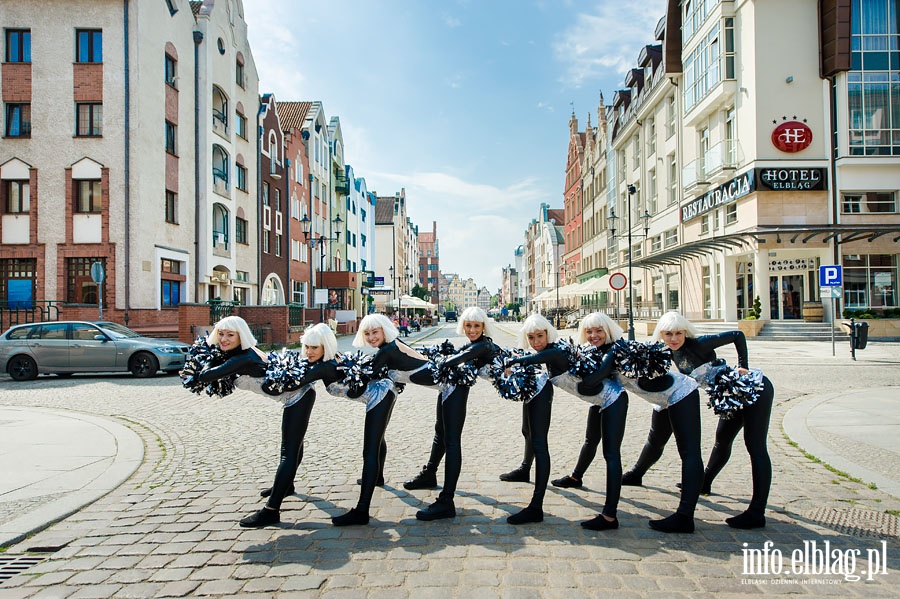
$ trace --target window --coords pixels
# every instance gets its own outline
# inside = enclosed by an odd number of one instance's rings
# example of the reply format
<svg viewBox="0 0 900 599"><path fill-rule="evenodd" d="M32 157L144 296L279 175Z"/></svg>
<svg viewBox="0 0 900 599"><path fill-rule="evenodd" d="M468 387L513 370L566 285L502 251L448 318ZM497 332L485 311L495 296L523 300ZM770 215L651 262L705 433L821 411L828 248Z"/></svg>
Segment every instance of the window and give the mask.
<svg viewBox="0 0 900 599"><path fill-rule="evenodd" d="M283 235L276 234L275 237L275 255L281 257L282 236Z"/></svg>
<svg viewBox="0 0 900 599"><path fill-rule="evenodd" d="M895 198L895 192L862 192L864 193L842 194L842 213L851 214L862 213L860 214L877 213L897 213L897 208Z"/></svg>
<svg viewBox="0 0 900 599"><path fill-rule="evenodd" d="M262 189L263 195L262 200L263 206L270 206L270 186L268 182L263 182Z"/></svg>
<svg viewBox="0 0 900 599"><path fill-rule="evenodd" d="M280 199L281 195L280 193L280 189L276 188L275 187L274 194L274 207L276 211L280 211L281 209L281 204Z"/></svg>
<svg viewBox="0 0 900 599"><path fill-rule="evenodd" d="M6 43L5 62L10 63L31 63L31 32L27 29L6 29Z"/></svg>
<svg viewBox="0 0 900 599"><path fill-rule="evenodd" d="M301 245L299 240L291 239L291 259L294 261L300 261L300 255Z"/></svg>
<svg viewBox="0 0 900 599"><path fill-rule="evenodd" d="M228 101L223 91L217 86L213 86L212 99L212 107L213 123L214 129L223 128L227 134L228 116Z"/></svg>
<svg viewBox="0 0 900 599"><path fill-rule="evenodd" d="M66 294L66 302L80 304L99 304L99 291L98 284L93 281L90 272L91 267L94 262L100 262L106 272L106 258L101 258L87 257L83 258L66 258L66 279L67 283ZM102 283L104 287L103 292L104 304L110 304L106 290L107 279Z"/></svg>
<svg viewBox="0 0 900 599"><path fill-rule="evenodd" d="M651 252L659 252L662 248L662 235L658 235L651 238Z"/></svg>
<svg viewBox="0 0 900 599"><path fill-rule="evenodd" d="M80 29L76 31L76 62L81 63L102 63L102 30L92 30Z"/></svg>
<svg viewBox="0 0 900 599"><path fill-rule="evenodd" d="M9 308L14 309L19 307L26 308L31 308L34 297L37 261L33 258L21 259L17 258L0 259L0 296L6 300Z"/></svg>
<svg viewBox="0 0 900 599"><path fill-rule="evenodd" d="M236 131L237 135L246 140L247 139L247 135L246 131L247 127L247 120L245 116L240 113L236 113Z"/></svg>
<svg viewBox="0 0 900 599"><path fill-rule="evenodd" d="M712 282L710 265L701 267L701 271L703 302L703 319L712 319Z"/></svg>
<svg viewBox="0 0 900 599"><path fill-rule="evenodd" d="M102 201L101 184L100 180L76 180L76 213L97 213L101 212Z"/></svg>
<svg viewBox="0 0 900 599"><path fill-rule="evenodd" d="M248 244L247 231L248 221L244 219L240 218L235 218L235 228L236 226L235 234L236 242L243 244Z"/></svg>
<svg viewBox="0 0 900 599"><path fill-rule="evenodd" d="M737 202L731 202L726 206L725 211L725 221L726 225L733 224L737 222Z"/></svg>
<svg viewBox="0 0 900 599"><path fill-rule="evenodd" d="M31 125L30 104L26 103L7 103L5 106L5 124L4 133L5 137L16 138L30 138L31 130Z"/></svg>
<svg viewBox="0 0 900 599"><path fill-rule="evenodd" d="M664 244L666 248L675 247L678 243L678 236L677 229L672 229L665 232L664 235Z"/></svg>
<svg viewBox="0 0 900 599"><path fill-rule="evenodd" d="M214 144L212 153L213 173L213 185L222 184L227 191L229 179L229 158L227 153L221 146Z"/></svg>
<svg viewBox="0 0 900 599"><path fill-rule="evenodd" d="M247 169L243 165L237 164L236 167L236 185L238 189L247 192Z"/></svg>
<svg viewBox="0 0 900 599"><path fill-rule="evenodd" d="M360 234L360 239L361 245L362 247L366 247L366 235L364 234Z"/></svg>
<svg viewBox="0 0 900 599"><path fill-rule="evenodd" d="M166 190L165 195L165 217L167 223L178 224L177 213L177 195L175 192Z"/></svg>
<svg viewBox="0 0 900 599"><path fill-rule="evenodd" d="M166 120L165 125L165 142L166 152L173 155L177 155L176 148L176 125Z"/></svg>
<svg viewBox="0 0 900 599"><path fill-rule="evenodd" d="M361 222L366 222L366 210L364 209L360 209L361 218Z"/></svg>
<svg viewBox="0 0 900 599"><path fill-rule="evenodd" d="M166 280L162 280L161 295L161 305L164 307L177 307L180 303L182 291L182 281Z"/></svg>
<svg viewBox="0 0 900 599"><path fill-rule="evenodd" d="M675 99L674 94L667 97L666 102L666 138L669 139L675 134L676 122Z"/></svg>
<svg viewBox="0 0 900 599"><path fill-rule="evenodd" d="M898 306L898 298L897 287L898 281L897 254L873 254L869 255L843 255L844 299L846 308L885 308Z"/></svg>
<svg viewBox="0 0 900 599"><path fill-rule="evenodd" d="M230 249L229 236L230 223L229 220L229 211L224 205L217 203L213 205L212 224L212 240L213 248L227 251Z"/></svg>
<svg viewBox="0 0 900 599"><path fill-rule="evenodd" d="M678 169L676 160L674 154L670 154L668 158L669 169L668 178L668 205L671 206L678 203L678 196L677 179Z"/></svg>
<svg viewBox="0 0 900 599"><path fill-rule="evenodd" d="M726 109L725 114L725 141L726 165L733 167L737 165L737 150L735 126L735 109L733 106Z"/></svg>
<svg viewBox="0 0 900 599"><path fill-rule="evenodd" d="M717 209L712 212L712 230L714 233L719 230L720 226L720 210Z"/></svg>
<svg viewBox="0 0 900 599"><path fill-rule="evenodd" d="M235 286L233 289L233 299L240 305L248 305L248 289L244 287L239 287ZM221 42L221 37L219 41Z"/></svg>
<svg viewBox="0 0 900 599"><path fill-rule="evenodd" d="M166 0L167 7L170 13L170 16L173 16L178 10L177 6L175 4L175 0Z"/></svg>
<svg viewBox="0 0 900 599"><path fill-rule="evenodd" d="M640 155L641 157L640 148L640 135L635 135L634 140L632 144L632 151L633 155L632 158L634 163L633 168L638 168L640 165Z"/></svg>
<svg viewBox="0 0 900 599"><path fill-rule="evenodd" d="M700 234L703 235L709 234L710 230L710 215L706 214L701 217L701 227Z"/></svg>
<svg viewBox="0 0 900 599"><path fill-rule="evenodd" d="M729 17L724 19L724 37L725 47L723 56L724 60L724 79L735 79L735 55L734 32L734 17Z"/></svg>
<svg viewBox="0 0 900 599"><path fill-rule="evenodd" d="M102 104L98 103L76 103L76 136L81 137L97 137L102 135Z"/></svg>
<svg viewBox="0 0 900 599"><path fill-rule="evenodd" d="M6 202L5 211L9 214L24 214L29 212L30 208L30 185L28 181L23 181L11 180L5 182L6 186Z"/></svg>
<svg viewBox="0 0 900 599"><path fill-rule="evenodd" d="M177 77L177 63L176 59L166 53L165 58L165 82L172 87L176 87Z"/></svg>
<svg viewBox="0 0 900 599"><path fill-rule="evenodd" d="M263 239L263 253L270 253L270 231L264 231L262 235Z"/></svg>
<svg viewBox="0 0 900 599"><path fill-rule="evenodd" d="M236 83L239 87L244 88L245 84L244 73L244 65L242 60L239 57L236 61L235 73L236 77Z"/></svg>
<svg viewBox="0 0 900 599"><path fill-rule="evenodd" d="M685 113L707 96L710 91L721 81L721 71L720 67L721 51L719 44L719 27L717 23L692 52L686 57L683 70L684 74L684 109Z"/></svg>
<svg viewBox="0 0 900 599"><path fill-rule="evenodd" d="M648 170L648 184L647 209L652 214L656 213L657 182L656 168Z"/></svg>
<svg viewBox="0 0 900 599"><path fill-rule="evenodd" d="M297 303L305 306L305 283L301 281L294 280L292 283L292 295L291 299L292 303Z"/></svg>
<svg viewBox="0 0 900 599"><path fill-rule="evenodd" d="M656 147L656 126L654 118L650 117L647 123L646 153L649 157L655 154Z"/></svg>

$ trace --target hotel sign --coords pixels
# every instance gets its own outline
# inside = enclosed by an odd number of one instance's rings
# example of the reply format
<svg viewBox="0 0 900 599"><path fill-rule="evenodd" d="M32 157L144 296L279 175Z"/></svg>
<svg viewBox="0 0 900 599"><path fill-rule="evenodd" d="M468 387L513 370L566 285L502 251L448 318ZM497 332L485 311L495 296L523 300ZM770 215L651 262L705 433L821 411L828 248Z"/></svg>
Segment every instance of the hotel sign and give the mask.
<svg viewBox="0 0 900 599"><path fill-rule="evenodd" d="M766 188L770 190L785 191L826 190L826 168L756 168L756 176L761 188Z"/></svg>
<svg viewBox="0 0 900 599"><path fill-rule="evenodd" d="M748 171L686 204L681 206L681 222L687 222L721 206L732 202L751 193L756 190L756 180L754 171Z"/></svg>

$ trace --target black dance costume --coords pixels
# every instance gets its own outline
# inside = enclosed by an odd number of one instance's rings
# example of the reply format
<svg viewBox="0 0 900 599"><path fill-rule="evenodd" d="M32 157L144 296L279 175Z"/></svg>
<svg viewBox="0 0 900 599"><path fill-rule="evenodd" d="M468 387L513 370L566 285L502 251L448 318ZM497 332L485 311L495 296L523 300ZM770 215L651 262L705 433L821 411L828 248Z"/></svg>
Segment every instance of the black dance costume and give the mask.
<svg viewBox="0 0 900 599"><path fill-rule="evenodd" d="M363 437L363 464L360 496L356 507L344 514L332 518L333 525L340 526L368 524L369 518L369 508L372 496L379 479L383 482L383 470L387 448L385 433L390 420L396 397L393 383L413 383L431 386L435 384L426 359L411 355L398 346L403 342L396 340L380 345L372 361L372 369L376 374L387 368L389 372L389 379L378 379L369 383L368 388L378 388L376 396L368 398Z"/></svg>
<svg viewBox="0 0 900 599"><path fill-rule="evenodd" d="M744 408L727 418L720 418L716 431L715 442L705 470L701 493L710 495L712 482L730 458L734 440L743 427L745 445L750 457L753 492L750 504L745 513L726 519L729 526L744 529L765 527L764 513L771 484L772 472L771 462L767 449L767 437L775 390L770 380L762 376L763 388L756 402ZM702 366L716 360L715 349L733 343L738 353L738 366L748 369L748 355L745 335L739 331L731 331L715 335L708 335L695 338L686 338L683 346L673 353L675 364L682 373L690 374Z"/></svg>
<svg viewBox="0 0 900 599"><path fill-rule="evenodd" d="M303 377L295 382L297 389L286 397L283 410L280 461L277 469L273 486L260 494L268 497L266 507L242 520L240 526L249 527L265 526L279 521L279 510L284 497L294 493L294 481L298 467L302 461L304 439L316 398L316 392L313 386L316 380L321 380L326 386L344 379L344 374L338 370L336 360L321 360L311 364Z"/></svg>
<svg viewBox="0 0 900 599"><path fill-rule="evenodd" d="M585 441L581 449L577 463L572 475L553 481L554 486L565 487L581 487L583 474L594 458L599 444L603 441L603 455L607 466L606 487L606 499L601 515L582 523L583 527L592 530L602 530L618 528L617 515L617 505L620 497L622 472L621 446L624 436L628 405L628 395L615 376L610 375L602 381L599 389L589 389L579 384L580 378L568 372L550 378L552 383L571 394L592 404L588 413ZM599 369L604 372L611 371L613 355L609 354L613 343L601 345L600 350L606 356ZM594 391L586 396L581 391ZM559 368L568 366L560 361ZM614 519L610 522L603 515Z"/></svg>
<svg viewBox="0 0 900 599"><path fill-rule="evenodd" d="M694 532L693 516L699 496L703 473L703 465L700 453L700 424L699 395L695 380L676 371L653 379L620 376L619 381L628 392L636 394L652 404L654 410L651 421L651 436L654 430L667 430L669 435L674 433L679 454L682 461L682 485L680 502L675 514L663 519L650 521L650 527L663 532ZM583 389L587 391L599 384L606 373L600 370L584 378Z"/></svg>
<svg viewBox="0 0 900 599"><path fill-rule="evenodd" d="M255 377L261 377L265 375L266 369L266 363L262 356L253 348L242 349L239 347L224 353L224 362L218 365L204 368L197 376L197 380L204 383L210 383L233 374Z"/></svg>
<svg viewBox="0 0 900 599"><path fill-rule="evenodd" d="M468 398L470 387L464 384L441 389L437 399L435 433L428 461L419 474L413 479L404 483L404 488L411 489L436 488L436 472L442 458L446 455L444 484L437 501L425 509L417 512L416 517L421 520L431 520L455 517L455 506L453 500L462 464L461 438L466 416ZM465 345L454 355L446 359L442 364L442 369L451 369L468 362L478 371L491 364L500 350L490 338L482 335L475 341Z"/></svg>

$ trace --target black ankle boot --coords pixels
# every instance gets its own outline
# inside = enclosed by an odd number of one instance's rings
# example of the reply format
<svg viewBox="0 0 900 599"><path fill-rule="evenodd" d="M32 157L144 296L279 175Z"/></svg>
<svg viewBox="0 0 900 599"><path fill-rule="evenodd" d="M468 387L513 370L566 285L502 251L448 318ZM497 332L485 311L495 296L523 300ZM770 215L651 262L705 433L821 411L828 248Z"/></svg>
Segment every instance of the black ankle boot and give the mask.
<svg viewBox="0 0 900 599"><path fill-rule="evenodd" d="M260 496L265 498L271 496L273 491L274 487L270 487L261 491L260 492ZM292 484L288 489L286 495L293 495L295 492L295 488Z"/></svg>
<svg viewBox="0 0 900 599"><path fill-rule="evenodd" d="M280 514L279 510L272 510L265 507L239 521L240 526L251 528L267 526L279 523L280 521Z"/></svg>
<svg viewBox="0 0 900 599"><path fill-rule="evenodd" d="M416 513L416 518L425 521L430 521L439 519L452 518L456 516L455 506L453 500L440 497L426 509L420 510Z"/></svg>
<svg viewBox="0 0 900 599"><path fill-rule="evenodd" d="M415 477L403 483L403 487L408 490L432 489L437 488L436 471L430 468L427 464Z"/></svg>
<svg viewBox="0 0 900 599"><path fill-rule="evenodd" d="M748 511L746 511L741 514L733 517L727 518L725 521L730 527L738 529L749 529L762 528L766 526L766 520L764 515L752 513Z"/></svg>
<svg viewBox="0 0 900 599"><path fill-rule="evenodd" d="M507 524L516 525L530 523L538 523L543 521L543 513L541 509L537 507L529 506L519 512L508 517L507 520Z"/></svg>
<svg viewBox="0 0 900 599"><path fill-rule="evenodd" d="M608 521L602 514L598 514L595 518L581 523L581 526L586 529L598 531L605 530L618 529L619 525L617 519L613 519L612 521Z"/></svg>
<svg viewBox="0 0 900 599"><path fill-rule="evenodd" d="M623 475L622 480L622 485L627 486L642 486L642 476L638 475L633 471L628 471Z"/></svg>
<svg viewBox="0 0 900 599"><path fill-rule="evenodd" d="M655 530L667 533L694 533L694 522L692 517L686 515L680 514L676 512L668 517L663 519L649 521L649 526Z"/></svg>
<svg viewBox="0 0 900 599"><path fill-rule="evenodd" d="M577 479L570 475L565 476L551 481L551 484L556 487L563 488L581 488L583 484L582 480Z"/></svg>
<svg viewBox="0 0 900 599"><path fill-rule="evenodd" d="M521 466L509 472L499 475L499 480L507 482L530 482L530 466L521 465Z"/></svg>
<svg viewBox="0 0 900 599"><path fill-rule="evenodd" d="M339 526L362 525L368 524L369 520L369 516L368 511L362 511L355 508L353 508L343 515L332 517L332 522L334 526Z"/></svg>

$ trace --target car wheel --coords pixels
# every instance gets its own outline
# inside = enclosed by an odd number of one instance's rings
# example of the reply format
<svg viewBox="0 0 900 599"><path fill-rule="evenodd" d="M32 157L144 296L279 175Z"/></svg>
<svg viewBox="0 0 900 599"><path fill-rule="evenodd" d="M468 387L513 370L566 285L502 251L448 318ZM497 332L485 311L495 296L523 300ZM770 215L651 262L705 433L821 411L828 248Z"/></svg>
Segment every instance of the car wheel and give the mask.
<svg viewBox="0 0 900 599"><path fill-rule="evenodd" d="M18 381L26 381L35 379L38 374L38 369L35 360L28 356L20 355L12 358L8 365L8 372L13 380Z"/></svg>
<svg viewBox="0 0 900 599"><path fill-rule="evenodd" d="M151 354L147 352L137 352L131 359L129 365L129 369L134 376L138 378L145 378L154 376L159 369L159 365L157 359Z"/></svg>

